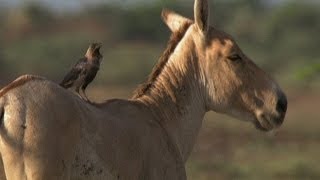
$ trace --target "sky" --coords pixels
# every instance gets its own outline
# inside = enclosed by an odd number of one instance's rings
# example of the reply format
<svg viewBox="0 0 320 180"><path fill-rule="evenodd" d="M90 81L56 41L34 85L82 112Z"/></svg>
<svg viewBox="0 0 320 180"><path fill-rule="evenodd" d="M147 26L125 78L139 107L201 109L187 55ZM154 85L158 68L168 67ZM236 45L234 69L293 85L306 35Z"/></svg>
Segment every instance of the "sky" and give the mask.
<svg viewBox="0 0 320 180"><path fill-rule="evenodd" d="M151 3L158 0L0 0L0 6L5 7L13 7L22 5L27 3L34 2L38 2L42 4L48 5L51 8L58 10L78 10L87 6L88 5L93 5L101 3L115 3L126 6L126 5ZM279 4L285 1L294 1L292 0L264 0L268 3L273 4ZM304 1L315 2L320 2L320 0L306 0ZM171 0L162 0L163 2L167 2ZM214 0L217 1L228 1L226 0ZM186 2L186 0L179 0L182 2ZM227 0L230 1L237 1L235 0Z"/></svg>
<svg viewBox="0 0 320 180"><path fill-rule="evenodd" d="M87 5L93 5L101 3L113 3L124 4L128 4L147 3L145 2L151 3L156 0L0 0L0 6L10 7L19 6L27 3L34 2L39 2L39 3L47 5L52 8L57 9L77 9L85 7Z"/></svg>

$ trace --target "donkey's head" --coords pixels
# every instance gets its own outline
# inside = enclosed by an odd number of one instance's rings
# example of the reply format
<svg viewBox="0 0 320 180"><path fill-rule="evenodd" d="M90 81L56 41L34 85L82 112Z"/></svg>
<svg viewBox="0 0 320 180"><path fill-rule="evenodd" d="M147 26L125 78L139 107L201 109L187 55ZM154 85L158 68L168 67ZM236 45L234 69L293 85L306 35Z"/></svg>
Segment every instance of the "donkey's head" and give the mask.
<svg viewBox="0 0 320 180"><path fill-rule="evenodd" d="M237 118L253 122L257 128L265 131L273 129L281 125L284 119L287 107L287 102L286 97L275 81L256 65L244 54L231 36L210 26L209 25L209 9L207 0L195 0L194 11L194 22L169 10L164 10L162 15L165 22L173 32L178 31L181 27L187 23L191 24L185 35L184 39L189 39L190 43L194 49L195 56L194 60L198 61L200 73L206 108L214 111L228 114Z"/></svg>

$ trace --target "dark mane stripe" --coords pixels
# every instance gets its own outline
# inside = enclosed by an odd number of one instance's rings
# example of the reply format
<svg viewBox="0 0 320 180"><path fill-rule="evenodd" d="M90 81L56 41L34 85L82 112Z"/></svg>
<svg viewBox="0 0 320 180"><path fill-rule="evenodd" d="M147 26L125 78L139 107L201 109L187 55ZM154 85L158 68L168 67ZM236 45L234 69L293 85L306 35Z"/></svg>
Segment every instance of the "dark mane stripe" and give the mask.
<svg viewBox="0 0 320 180"><path fill-rule="evenodd" d="M132 98L135 99L140 97L146 93L153 87L154 83L161 73L168 61L171 55L174 51L176 47L184 36L187 30L190 26L192 22L188 22L184 24L183 24L179 31L172 33L172 34L169 41L168 40L167 48L159 59L157 64L154 67L151 73L148 77L146 81L138 86L139 87L135 90Z"/></svg>

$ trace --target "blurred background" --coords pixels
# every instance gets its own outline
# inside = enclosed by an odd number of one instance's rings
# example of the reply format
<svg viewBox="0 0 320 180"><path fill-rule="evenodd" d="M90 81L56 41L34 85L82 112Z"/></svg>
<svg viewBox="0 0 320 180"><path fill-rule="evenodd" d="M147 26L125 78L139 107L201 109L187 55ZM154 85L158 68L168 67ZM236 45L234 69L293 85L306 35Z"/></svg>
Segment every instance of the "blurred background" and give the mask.
<svg viewBox="0 0 320 180"><path fill-rule="evenodd" d="M213 112L207 114L195 148L187 164L188 179L206 180L220 179L320 179L320 111L320 1L304 0L211 0L211 24L233 35L244 52L276 79L287 94L289 103L287 116L283 125L276 134L270 135L258 131L251 125ZM193 18L193 1L189 0L73 0L40 0L36 1L0 0L0 88L20 75L27 73L44 76L54 81L60 81L69 69L85 52L90 42L102 42L104 59L101 69L96 79L87 90L89 96L97 101L115 97L120 98L129 98L136 85L144 81L165 48L170 32L160 19L161 8L166 7L172 9L188 17Z"/></svg>

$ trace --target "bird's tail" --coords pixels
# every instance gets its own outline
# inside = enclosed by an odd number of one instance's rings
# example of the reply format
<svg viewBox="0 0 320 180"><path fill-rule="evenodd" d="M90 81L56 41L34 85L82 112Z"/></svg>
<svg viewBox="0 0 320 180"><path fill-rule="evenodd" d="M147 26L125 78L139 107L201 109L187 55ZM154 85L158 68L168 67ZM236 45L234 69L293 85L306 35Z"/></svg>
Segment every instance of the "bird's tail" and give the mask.
<svg viewBox="0 0 320 180"><path fill-rule="evenodd" d="M60 86L66 88L64 82L63 81L59 83Z"/></svg>
<svg viewBox="0 0 320 180"><path fill-rule="evenodd" d="M63 81L62 81L58 84L62 87L67 89L71 87L70 83L68 83L68 80L67 82L64 78Z"/></svg>

